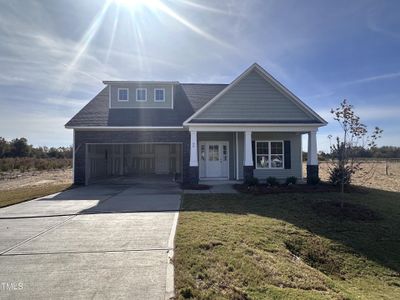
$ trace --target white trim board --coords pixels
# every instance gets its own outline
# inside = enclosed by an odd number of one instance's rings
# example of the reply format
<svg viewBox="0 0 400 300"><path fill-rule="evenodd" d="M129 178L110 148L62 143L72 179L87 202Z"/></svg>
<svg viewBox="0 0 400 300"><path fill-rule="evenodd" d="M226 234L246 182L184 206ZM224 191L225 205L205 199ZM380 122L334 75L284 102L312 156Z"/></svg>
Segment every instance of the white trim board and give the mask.
<svg viewBox="0 0 400 300"><path fill-rule="evenodd" d="M106 80L101 82L104 82L102 83L107 85L112 84L127 84L131 83L138 84L179 84L179 81L128 81L118 81Z"/></svg>
<svg viewBox="0 0 400 300"><path fill-rule="evenodd" d="M66 129L85 130L89 131L91 130L95 131L98 130L102 131L123 130L149 130L147 131L156 130L170 130L187 131L222 132L243 132L247 131L258 132L302 132L304 133L312 131L317 131L320 125L300 124L281 124L283 125L275 124L219 124L203 124L199 125L195 124L190 124L190 126L183 127L183 126L110 126L65 126Z"/></svg>
<svg viewBox="0 0 400 300"><path fill-rule="evenodd" d="M91 130L96 131L100 130L101 131L124 130L133 130L131 131L138 130L149 130L147 131L156 130L188 130L183 127L177 126L164 127L160 126L159 127L143 126L92 126L65 126L66 129L85 130L89 131Z"/></svg>
<svg viewBox="0 0 400 300"><path fill-rule="evenodd" d="M296 96L285 87L277 80L259 65L256 63L254 63L238 77L218 94L208 102L196 112L186 120L184 121L183 125L189 125L189 122L200 114L206 109L220 98L235 86L246 76L253 70L257 71L265 80L271 84L291 100L295 104L301 109L308 114L316 118L321 122L320 126L324 126L328 123Z"/></svg>
<svg viewBox="0 0 400 300"><path fill-rule="evenodd" d="M183 143L181 142L170 142L166 141L168 142L120 142L116 143L104 142L94 142L86 143L86 145L140 145L147 144L158 145L162 144L175 145L183 145Z"/></svg>
<svg viewBox="0 0 400 300"><path fill-rule="evenodd" d="M235 124L232 123L228 124L190 124L186 126L189 131L219 132L218 131L230 132L234 131L241 132L249 131L254 132L302 132L318 131L318 127L322 126L319 124Z"/></svg>

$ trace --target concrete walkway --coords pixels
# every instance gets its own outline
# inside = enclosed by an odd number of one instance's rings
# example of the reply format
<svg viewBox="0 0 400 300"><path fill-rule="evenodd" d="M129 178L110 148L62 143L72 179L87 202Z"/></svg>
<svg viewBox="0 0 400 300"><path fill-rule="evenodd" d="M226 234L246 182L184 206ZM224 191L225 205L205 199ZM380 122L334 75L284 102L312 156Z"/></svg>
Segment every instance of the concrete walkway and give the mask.
<svg viewBox="0 0 400 300"><path fill-rule="evenodd" d="M233 188L233 185L238 182L236 181L218 181L216 180L212 181L208 181L202 180L204 181L200 181L200 184L210 185L210 189L206 190L189 190L187 189L183 190L184 194L235 194L239 193Z"/></svg>
<svg viewBox="0 0 400 300"><path fill-rule="evenodd" d="M173 268L170 261L172 254L174 237L180 203L181 192L175 183L160 183L156 185L138 182L131 185L95 185L74 189L58 194L0 209L0 299L87 299L121 298L138 299L165 299L171 297L173 290Z"/></svg>

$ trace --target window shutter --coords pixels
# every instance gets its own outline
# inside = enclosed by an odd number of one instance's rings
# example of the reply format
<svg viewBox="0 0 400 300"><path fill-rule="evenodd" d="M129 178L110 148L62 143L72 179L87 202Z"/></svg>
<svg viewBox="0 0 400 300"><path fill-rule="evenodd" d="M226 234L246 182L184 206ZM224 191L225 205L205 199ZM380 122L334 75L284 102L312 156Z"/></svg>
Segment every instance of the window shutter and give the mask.
<svg viewBox="0 0 400 300"><path fill-rule="evenodd" d="M291 169L291 145L290 141L284 141L284 168L287 169Z"/></svg>
<svg viewBox="0 0 400 300"><path fill-rule="evenodd" d="M252 153L253 165L254 170L256 165L255 156L255 141L252 141Z"/></svg>

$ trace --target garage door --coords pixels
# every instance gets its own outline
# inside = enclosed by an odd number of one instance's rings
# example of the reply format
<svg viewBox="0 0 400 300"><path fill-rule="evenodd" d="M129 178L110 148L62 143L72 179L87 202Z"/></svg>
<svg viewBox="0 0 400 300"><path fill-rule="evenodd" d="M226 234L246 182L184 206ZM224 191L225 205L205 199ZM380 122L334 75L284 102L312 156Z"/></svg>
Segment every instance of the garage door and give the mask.
<svg viewBox="0 0 400 300"><path fill-rule="evenodd" d="M87 178L87 183L93 182L97 179L102 179L110 177L127 176L159 175L169 175L179 179L182 172L182 148L181 144L173 143L145 143L141 144L87 144L87 158L86 162Z"/></svg>

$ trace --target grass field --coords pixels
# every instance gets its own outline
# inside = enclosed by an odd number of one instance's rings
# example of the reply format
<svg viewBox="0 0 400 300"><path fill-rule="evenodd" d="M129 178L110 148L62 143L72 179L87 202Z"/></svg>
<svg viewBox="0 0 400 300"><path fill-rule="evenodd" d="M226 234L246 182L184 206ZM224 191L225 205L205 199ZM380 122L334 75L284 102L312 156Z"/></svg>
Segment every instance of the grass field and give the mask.
<svg viewBox="0 0 400 300"><path fill-rule="evenodd" d="M32 186L21 187L12 189L2 190L0 193L0 207L3 207L18 203L29 200L55 193L59 192L72 187L71 183L62 183L60 184L51 184Z"/></svg>
<svg viewBox="0 0 400 300"><path fill-rule="evenodd" d="M177 297L181 299L187 298L204 299L400 299L400 193L371 189L367 192L347 194L343 196L347 205L344 214L338 212L338 207L334 205L341 195L337 193L311 194L285 194L260 196L240 195L185 195L176 236L175 268Z"/></svg>

